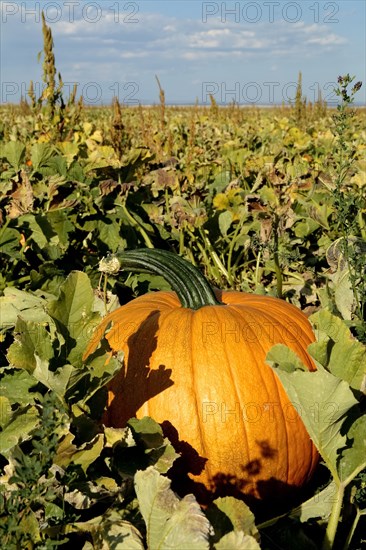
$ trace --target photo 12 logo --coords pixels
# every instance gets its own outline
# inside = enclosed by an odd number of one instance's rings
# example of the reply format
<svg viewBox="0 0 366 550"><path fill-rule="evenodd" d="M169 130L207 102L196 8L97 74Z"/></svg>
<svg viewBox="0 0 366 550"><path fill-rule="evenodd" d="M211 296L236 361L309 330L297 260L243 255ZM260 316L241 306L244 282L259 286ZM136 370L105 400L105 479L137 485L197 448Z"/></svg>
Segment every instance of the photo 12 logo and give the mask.
<svg viewBox="0 0 366 550"><path fill-rule="evenodd" d="M294 81L283 83L277 81L255 82L256 81L242 82L238 81L229 83L224 81L220 82L202 82L201 94L201 98L203 105L210 105L212 96L220 105L227 105L233 102L237 104L254 104L271 105L280 104L284 102L288 104L295 101L296 94L298 83ZM338 101L335 90L337 85L336 82L328 82L321 84L318 82L313 82L304 91L310 101L314 103L318 100L320 94L324 101L329 105L336 105Z"/></svg>
<svg viewBox="0 0 366 550"><path fill-rule="evenodd" d="M283 342L289 343L298 341L301 336L301 330L297 323L288 323L284 326L282 323L268 322L261 323L255 322L236 322L232 323L220 322L208 322L202 322L202 343L205 344L212 342L231 343L237 343L241 342L254 343L263 341L264 339L270 343L274 343L279 341L279 339Z"/></svg>
<svg viewBox="0 0 366 550"><path fill-rule="evenodd" d="M12 2L6 1L1 5L2 17L2 23L6 23L12 18L17 17L23 23L32 21L38 23L41 21L41 15L43 11L47 23L55 23L62 20L72 23L76 20L80 19L88 23L96 23L106 16L115 23L139 23L138 13L140 12L138 2L118 2L110 3L105 1L101 2L82 2L74 0L69 0L61 2L36 2L30 7L28 2Z"/></svg>
<svg viewBox="0 0 366 550"><path fill-rule="evenodd" d="M76 84L78 94L83 97L83 102L87 105L96 105L100 104L104 101L108 102L115 96L120 103L127 105L138 105L140 102L138 95L140 88L138 83L134 82L115 82L111 85L103 85L97 82L88 82L84 83L76 82L63 82L63 89L66 97L69 97ZM17 102L21 97L25 98L29 96L29 83L23 82L12 82L2 82L1 89L1 103ZM42 82L33 82L33 89L36 97L40 97L47 86Z"/></svg>
<svg viewBox="0 0 366 550"><path fill-rule="evenodd" d="M277 21L283 21L289 23L297 23L306 17L307 19L311 18L312 22L317 23L339 23L337 16L339 12L339 4L336 2L312 2L308 1L298 2L290 2L268 1L256 2L252 1L246 2L216 2L208 1L202 3L202 22L207 23L214 18L224 23L232 22L239 23L253 23L264 22L273 23Z"/></svg>
<svg viewBox="0 0 366 550"><path fill-rule="evenodd" d="M207 401L202 403L201 411L202 423L210 422L235 423L255 423L264 420L269 423L286 420L287 422L294 423L298 422L305 409L300 403L290 402L283 404L279 402L271 401L261 403L253 402L241 403L237 402L233 403ZM306 410L312 417L314 423L325 425L333 423L339 412L339 407L338 403L332 402L315 402L307 404Z"/></svg>

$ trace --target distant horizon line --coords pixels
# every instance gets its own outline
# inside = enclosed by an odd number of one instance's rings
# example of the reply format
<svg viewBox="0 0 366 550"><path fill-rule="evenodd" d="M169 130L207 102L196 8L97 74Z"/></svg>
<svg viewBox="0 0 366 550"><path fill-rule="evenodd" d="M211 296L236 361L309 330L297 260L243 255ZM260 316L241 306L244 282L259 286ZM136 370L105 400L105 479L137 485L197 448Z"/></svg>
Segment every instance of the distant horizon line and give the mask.
<svg viewBox="0 0 366 550"><path fill-rule="evenodd" d="M243 108L262 107L260 108L283 107L293 107L295 102L291 103L287 102L260 103L258 102L248 103L250 102L242 103L227 103L216 101L217 106L222 107L230 107L234 105ZM203 103L186 101L166 101L164 105L174 107L195 107L195 106L207 108L211 107L211 103ZM130 103L121 101L119 105L126 107L155 107L160 105L160 101L140 101L137 103ZM88 103L84 102L84 106L92 108L95 107L105 107L113 105L113 98L108 102ZM17 102L1 102L0 106L21 105L21 99ZM354 107L366 107L366 103L359 102L355 102L351 104ZM341 103L329 103L325 102L327 108L335 108ZM316 105L317 102L309 102L309 104Z"/></svg>

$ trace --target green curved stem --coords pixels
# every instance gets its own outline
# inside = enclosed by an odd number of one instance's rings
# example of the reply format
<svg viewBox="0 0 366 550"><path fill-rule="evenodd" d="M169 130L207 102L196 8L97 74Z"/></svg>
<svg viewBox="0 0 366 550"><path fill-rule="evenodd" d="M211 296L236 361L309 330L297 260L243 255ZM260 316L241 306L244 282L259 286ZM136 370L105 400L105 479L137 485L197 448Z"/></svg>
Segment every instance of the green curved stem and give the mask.
<svg viewBox="0 0 366 550"><path fill-rule="evenodd" d="M322 550L332 550L334 543L337 530L341 513L344 495L345 487L344 483L340 483L337 490L336 499L333 505L331 513L322 546Z"/></svg>
<svg viewBox="0 0 366 550"><path fill-rule="evenodd" d="M230 284L231 283L231 279L229 274L227 270L221 261L219 257L215 251L209 239L203 230L200 228L199 230L202 238L204 242L206 248L209 252L220 273L224 275L224 276Z"/></svg>
<svg viewBox="0 0 366 550"><path fill-rule="evenodd" d="M260 265L261 258L262 254L262 252L263 251L259 250L258 255L256 260L255 275L255 281L256 289L260 283L259 277Z"/></svg>
<svg viewBox="0 0 366 550"><path fill-rule="evenodd" d="M197 268L176 254L167 251L155 249L140 249L125 251L111 255L101 261L99 269L103 272L113 274L117 273L121 270L136 272L148 273L162 276L170 285L177 294L182 306L188 308L195 310L208 305L220 305L210 284Z"/></svg>
<svg viewBox="0 0 366 550"><path fill-rule="evenodd" d="M144 240L147 247L152 249L153 245L147 233L143 227L141 225L132 215L127 208L126 204L122 204L121 207L124 213L131 224L131 226L138 230L141 234Z"/></svg>
<svg viewBox="0 0 366 550"><path fill-rule="evenodd" d="M356 508L356 515L353 521L352 526L348 534L347 538L343 547L343 550L349 550L352 539L357 527L357 526L362 514L361 510L357 507Z"/></svg>

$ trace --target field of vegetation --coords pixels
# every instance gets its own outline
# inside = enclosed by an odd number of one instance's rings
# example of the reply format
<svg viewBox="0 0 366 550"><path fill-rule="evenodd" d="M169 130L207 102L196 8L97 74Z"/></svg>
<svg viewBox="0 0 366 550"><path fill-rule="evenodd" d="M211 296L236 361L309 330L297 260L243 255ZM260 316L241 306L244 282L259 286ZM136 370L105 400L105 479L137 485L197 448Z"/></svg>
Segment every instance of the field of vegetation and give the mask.
<svg viewBox="0 0 366 550"><path fill-rule="evenodd" d="M221 108L212 97L210 107L168 107L159 80L160 103L153 107L127 107L114 100L112 107L86 108L74 93L64 98L61 77L57 78L50 29L44 24L43 94L36 98L32 86L20 105L2 105L0 128L0 309L0 541L6 549L60 548L105 549L299 549L363 548L362 522L366 513L365 403L366 375L366 111L351 104L361 84L347 75L338 78L339 108L330 110L321 99L311 105L302 97L300 80L294 105L263 109L232 104ZM179 455L154 419L131 419L125 428L107 427L100 421L107 402L107 386L123 365L123 354L109 356L106 344L86 361L82 358L93 331L107 313L147 292L171 288L161 276L147 273L109 275L99 270L99 262L110 254L142 248L170 250L195 265L214 287L278 297L299 307L311 321L317 340L308 349L317 366L317 372L303 373L299 361L287 348L276 346L266 359L275 368L291 401L301 404L302 419L322 459L312 482L279 509L268 502L252 509L229 493L202 507L193 496L174 493L171 487L171 470Z"/></svg>

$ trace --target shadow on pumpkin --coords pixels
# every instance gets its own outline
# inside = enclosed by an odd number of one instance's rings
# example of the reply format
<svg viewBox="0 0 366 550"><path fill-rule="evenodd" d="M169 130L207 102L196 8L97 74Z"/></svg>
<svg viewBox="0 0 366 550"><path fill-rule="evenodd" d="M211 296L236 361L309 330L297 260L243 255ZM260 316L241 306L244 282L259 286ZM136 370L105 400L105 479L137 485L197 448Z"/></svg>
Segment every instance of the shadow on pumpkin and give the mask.
<svg viewBox="0 0 366 550"><path fill-rule="evenodd" d="M124 427L129 419L136 416L136 413L144 403L165 390L174 383L171 377L172 370L167 368L163 365L159 365L158 369L151 370L148 365L153 352L156 348L157 340L159 311L152 311L140 325L137 331L130 335L127 342L129 352L128 363L128 369L125 361L122 368L109 386L109 391L119 396L127 396L126 399L119 398L112 402L104 418L105 423L114 427Z"/></svg>
<svg viewBox="0 0 366 550"><path fill-rule="evenodd" d="M207 459L199 455L195 449L187 442L180 440L176 429L170 422L166 421L161 424L164 436L168 437L176 451L182 455L174 463L168 474L172 482L172 490L182 497L192 492L200 504L205 507L212 505L213 500L219 497L230 496L234 497L245 502L255 514L264 518L279 513L284 512L296 504L299 497L299 488L273 478L255 482L258 496L250 492L254 477L259 476L267 460L276 460L278 453L277 449L272 448L266 439L256 441L259 457L241 466L242 476L238 477L224 472L216 474L211 480L209 489L203 483L192 480L190 475L198 476L204 469Z"/></svg>

